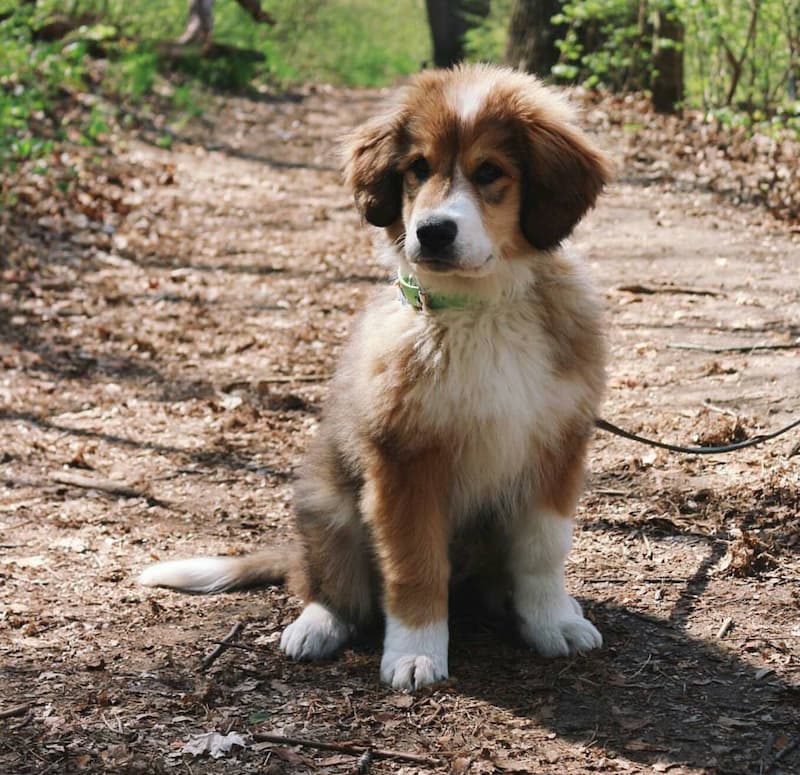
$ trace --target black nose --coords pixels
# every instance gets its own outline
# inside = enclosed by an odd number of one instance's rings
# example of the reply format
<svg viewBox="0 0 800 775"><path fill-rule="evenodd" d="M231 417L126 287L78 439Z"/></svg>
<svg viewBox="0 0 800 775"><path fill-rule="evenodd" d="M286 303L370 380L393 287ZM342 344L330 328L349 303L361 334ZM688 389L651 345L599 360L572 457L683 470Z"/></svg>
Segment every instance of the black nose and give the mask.
<svg viewBox="0 0 800 775"><path fill-rule="evenodd" d="M417 228L416 234L424 253L437 254L443 252L452 245L456 237L458 230L457 224L453 221L449 220L433 220L425 222Z"/></svg>

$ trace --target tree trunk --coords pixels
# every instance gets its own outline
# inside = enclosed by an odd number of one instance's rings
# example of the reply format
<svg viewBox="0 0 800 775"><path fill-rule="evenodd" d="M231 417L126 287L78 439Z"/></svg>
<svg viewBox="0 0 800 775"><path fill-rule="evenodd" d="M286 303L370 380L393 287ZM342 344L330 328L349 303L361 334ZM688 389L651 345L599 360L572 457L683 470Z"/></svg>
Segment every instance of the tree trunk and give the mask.
<svg viewBox="0 0 800 775"><path fill-rule="evenodd" d="M561 29L553 24L551 18L561 11L562 0L514 0L511 16L505 60L512 67L545 77L549 76L552 67L559 61L560 53L555 44L561 35Z"/></svg>
<svg viewBox="0 0 800 775"><path fill-rule="evenodd" d="M792 102L798 99L798 82L800 78L800 3L791 6L784 2L784 10L787 18L786 27L786 34L789 58L789 63L787 73L787 89L789 98Z"/></svg>
<svg viewBox="0 0 800 775"><path fill-rule="evenodd" d="M676 10L672 9L669 13L660 10L655 13L653 31L653 66L656 72L652 84L652 99L655 110L660 113L674 113L679 111L684 95L683 50L684 28ZM661 45L662 40L673 41L668 46Z"/></svg>
<svg viewBox="0 0 800 775"><path fill-rule="evenodd" d="M475 20L488 15L489 9L489 0L426 0L427 13L433 44L434 64L438 67L450 67L464 58L463 36L475 24Z"/></svg>

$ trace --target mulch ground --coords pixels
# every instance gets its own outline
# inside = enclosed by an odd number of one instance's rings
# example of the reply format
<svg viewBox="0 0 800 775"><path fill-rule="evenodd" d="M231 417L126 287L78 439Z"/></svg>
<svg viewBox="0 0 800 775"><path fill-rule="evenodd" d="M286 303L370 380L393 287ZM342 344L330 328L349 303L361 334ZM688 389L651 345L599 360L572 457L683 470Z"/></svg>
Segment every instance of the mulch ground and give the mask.
<svg viewBox="0 0 800 775"><path fill-rule="evenodd" d="M797 433L730 456L682 457L598 433L591 456L591 477L580 508L568 584L605 636L605 647L584 657L547 661L527 652L508 625L454 613L449 681L413 695L397 694L379 683L380 636L368 633L337 660L319 665L293 664L277 651L277 639L301 605L281 588L205 598L137 587L136 574L153 559L235 552L290 540L292 474L316 426L329 374L355 314L386 275L339 179L336 140L375 109L381 94L320 88L287 98L223 98L166 151L133 136L120 139L113 156L85 150L52 162L62 187L34 177L17 180L17 206L1 214L0 301L0 573L0 771L10 773L355 773L360 765L355 754L257 739L264 734L386 749L423 759L377 758L360 764L371 773L453 772L786 774L800 772L800 460ZM737 207L683 175L654 175L610 105L591 104L587 118L618 163L621 176L575 236L606 296L612 356L605 416L631 430L683 443L726 443L786 424L800 412L800 234L754 206ZM210 731L245 743L217 759L184 748ZM238 621L245 625L235 644L204 670L200 662Z"/></svg>

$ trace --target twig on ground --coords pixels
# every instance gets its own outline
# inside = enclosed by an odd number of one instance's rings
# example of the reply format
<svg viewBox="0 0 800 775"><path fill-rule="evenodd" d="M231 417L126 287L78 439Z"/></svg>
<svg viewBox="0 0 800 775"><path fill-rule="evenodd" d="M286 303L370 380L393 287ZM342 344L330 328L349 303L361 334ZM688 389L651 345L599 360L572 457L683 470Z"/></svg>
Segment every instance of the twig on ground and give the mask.
<svg viewBox="0 0 800 775"><path fill-rule="evenodd" d="M66 756L61 756L39 772L39 775L45 775L63 764L66 760Z"/></svg>
<svg viewBox="0 0 800 775"><path fill-rule="evenodd" d="M720 639L724 638L730 630L733 624L733 620L731 617L727 617L723 622L718 631L716 635L717 638Z"/></svg>
<svg viewBox="0 0 800 775"><path fill-rule="evenodd" d="M708 409L715 412L728 416L732 417L738 420L739 418L739 414L732 410L722 407L716 405L707 400L703 402L703 406Z"/></svg>
<svg viewBox="0 0 800 775"><path fill-rule="evenodd" d="M262 653L274 653L274 650L268 648L235 643L227 643L223 640L212 640L211 643L219 644L224 646L227 648L231 648Z"/></svg>
<svg viewBox="0 0 800 775"><path fill-rule="evenodd" d="M20 705L11 707L4 710L0 710L0 719L5 719L25 715L31 708L30 703Z"/></svg>
<svg viewBox="0 0 800 775"><path fill-rule="evenodd" d="M654 577L641 577L629 576L627 577L600 577L583 579L581 583L588 584L616 583L633 584L686 584L686 578Z"/></svg>
<svg viewBox="0 0 800 775"><path fill-rule="evenodd" d="M774 746L776 738L776 735L774 731L770 731L767 736L762 748L760 756L758 775L764 775L765 771L765 767L770 760L769 755Z"/></svg>
<svg viewBox="0 0 800 775"><path fill-rule="evenodd" d="M121 735L125 733L124 732L121 720L119 716L115 715L114 717L116 721L116 727L112 726L107 719L104 713L101 713L101 718L106 727L111 731Z"/></svg>
<svg viewBox="0 0 800 775"><path fill-rule="evenodd" d="M716 291L704 289L695 289L668 285L655 287L634 284L616 287L617 292L618 291L636 294L650 295L662 293L663 294L671 294L692 295L718 297L724 295L723 293Z"/></svg>
<svg viewBox="0 0 800 775"><path fill-rule="evenodd" d="M225 637L218 644L214 650L204 657L201 663L201 670L205 671L226 651L232 646L232 642L236 639L243 629L245 625L241 622L237 622Z"/></svg>
<svg viewBox="0 0 800 775"><path fill-rule="evenodd" d="M645 555L647 559L653 559L653 550L648 538L644 531L640 531L640 535L644 544L645 548Z"/></svg>
<svg viewBox="0 0 800 775"><path fill-rule="evenodd" d="M52 480L59 483L86 489L92 489L116 495L135 498L146 497L146 494L121 482L95 476L89 476L71 471L64 470L54 472L51 476Z"/></svg>
<svg viewBox="0 0 800 775"><path fill-rule="evenodd" d="M271 733L254 732L251 737L258 742L270 742L292 746L301 746L323 750L329 750L361 757L370 750L372 759L389 759L433 766L440 764L438 760L423 755L385 749L374 749L363 745L325 742L306 738L294 738Z"/></svg>
<svg viewBox="0 0 800 775"><path fill-rule="evenodd" d="M9 726L8 729L10 731L14 731L22 729L28 725L34 719L34 715L32 709L17 723Z"/></svg>
<svg viewBox="0 0 800 775"><path fill-rule="evenodd" d="M303 382L320 382L329 380L331 378L329 374L318 374L314 375L277 375L261 377L257 381L264 383L280 383Z"/></svg>
<svg viewBox="0 0 800 775"><path fill-rule="evenodd" d="M668 343L666 346L671 349L690 350L694 350L711 353L724 353L728 352L747 353L759 350L783 350L796 349L800 348L800 343L793 343L771 344L765 343L749 345L733 346L710 346L687 343Z"/></svg>

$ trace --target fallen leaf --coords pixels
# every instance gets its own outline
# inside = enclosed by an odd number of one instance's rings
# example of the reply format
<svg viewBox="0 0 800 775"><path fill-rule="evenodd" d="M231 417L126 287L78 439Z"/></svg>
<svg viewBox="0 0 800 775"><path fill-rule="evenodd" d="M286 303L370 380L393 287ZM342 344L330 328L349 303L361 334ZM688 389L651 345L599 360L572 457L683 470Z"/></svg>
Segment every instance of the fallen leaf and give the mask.
<svg viewBox="0 0 800 775"><path fill-rule="evenodd" d="M24 557L11 557L0 559L0 563L7 564L14 564L20 567L29 567L33 568L40 567L45 564L46 560L44 556L40 555L34 555L36 556Z"/></svg>
<svg viewBox="0 0 800 775"><path fill-rule="evenodd" d="M414 697L409 694L403 694L392 697L389 702L395 707L405 709L409 708L413 705L414 701Z"/></svg>
<svg viewBox="0 0 800 775"><path fill-rule="evenodd" d="M352 764L355 760L353 756L339 755L335 755L322 760L317 763L321 766L327 767L348 764Z"/></svg>
<svg viewBox="0 0 800 775"><path fill-rule="evenodd" d="M192 738L184 745L181 752L195 756L201 756L207 754L216 759L226 756L234 746L245 748L247 744L243 737L234 731L225 735L215 732L209 732Z"/></svg>
<svg viewBox="0 0 800 775"><path fill-rule="evenodd" d="M625 749L632 751L651 751L660 752L667 751L670 749L639 739L628 741L625 745Z"/></svg>
<svg viewBox="0 0 800 775"><path fill-rule="evenodd" d="M270 687L276 692L280 694L287 694L291 692L291 687L285 683L276 680L270 681Z"/></svg>

